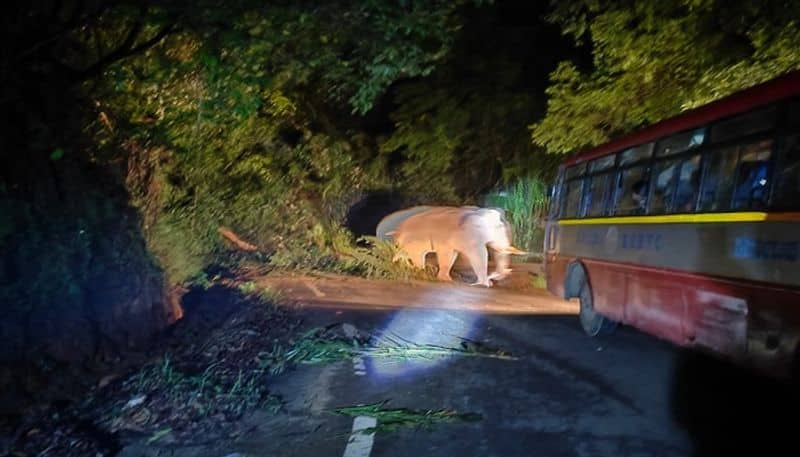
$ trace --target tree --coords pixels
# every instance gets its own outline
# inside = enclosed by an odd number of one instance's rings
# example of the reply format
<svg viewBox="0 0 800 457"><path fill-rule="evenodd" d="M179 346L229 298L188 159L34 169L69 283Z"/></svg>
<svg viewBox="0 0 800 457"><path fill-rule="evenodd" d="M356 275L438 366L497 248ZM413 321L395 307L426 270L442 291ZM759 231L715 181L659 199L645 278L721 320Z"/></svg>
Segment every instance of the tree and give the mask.
<svg viewBox="0 0 800 457"><path fill-rule="evenodd" d="M465 24L453 46L453 51L431 76L397 83L392 91L395 109L389 114L395 128L381 143L382 154L401 172L400 187L428 197L451 202L476 199L498 183L506 183L531 174L547 176L555 170L554 161L545 155L542 148L531 144L525 125L543 114L544 103L542 94L548 73L554 68L554 54L559 51L568 54L573 52L571 43L561 38L558 29L544 22L538 14L521 15L517 9L500 6L491 10L478 9L465 12ZM543 43L547 43L549 52L543 52Z"/></svg>
<svg viewBox="0 0 800 457"><path fill-rule="evenodd" d="M765 80L800 66L800 55L795 48L800 36L800 5L776 0L733 2L718 0L670 0L654 2L639 2L631 0L584 0L576 2L554 2L550 19L579 44L591 46L593 57L592 68L582 69L571 61L562 61L551 76L552 83L547 90L549 99L546 117L531 126L533 141L551 152L564 153L602 143L617 135L655 122Z"/></svg>

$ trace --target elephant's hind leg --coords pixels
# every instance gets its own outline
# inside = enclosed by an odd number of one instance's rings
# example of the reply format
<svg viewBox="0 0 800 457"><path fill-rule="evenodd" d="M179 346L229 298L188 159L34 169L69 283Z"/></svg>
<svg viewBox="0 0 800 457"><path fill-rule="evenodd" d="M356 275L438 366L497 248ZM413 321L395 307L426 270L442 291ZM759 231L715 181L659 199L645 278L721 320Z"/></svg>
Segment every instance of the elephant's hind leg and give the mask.
<svg viewBox="0 0 800 457"><path fill-rule="evenodd" d="M438 273L437 278L442 281L452 281L450 274L450 272L454 264L458 254L455 250L450 249L448 250L444 250L437 252L438 268Z"/></svg>

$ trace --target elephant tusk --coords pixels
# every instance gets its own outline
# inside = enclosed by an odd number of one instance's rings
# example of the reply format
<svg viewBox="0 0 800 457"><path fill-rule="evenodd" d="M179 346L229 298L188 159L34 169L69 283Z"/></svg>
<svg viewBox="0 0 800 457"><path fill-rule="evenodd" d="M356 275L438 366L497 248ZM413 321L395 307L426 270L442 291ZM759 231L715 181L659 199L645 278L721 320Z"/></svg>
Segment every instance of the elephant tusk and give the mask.
<svg viewBox="0 0 800 457"><path fill-rule="evenodd" d="M515 247L511 246L509 246L503 250L503 254L504 253L512 255L527 255L528 253L524 251L522 251Z"/></svg>

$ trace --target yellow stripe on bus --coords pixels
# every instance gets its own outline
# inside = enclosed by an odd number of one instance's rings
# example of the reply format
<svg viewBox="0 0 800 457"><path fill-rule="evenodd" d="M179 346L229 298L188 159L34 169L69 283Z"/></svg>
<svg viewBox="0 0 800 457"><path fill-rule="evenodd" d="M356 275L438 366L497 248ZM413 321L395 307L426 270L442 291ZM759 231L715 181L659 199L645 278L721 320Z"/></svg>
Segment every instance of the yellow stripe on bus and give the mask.
<svg viewBox="0 0 800 457"><path fill-rule="evenodd" d="M729 213L708 213L641 216L624 216L575 219L564 219L557 221L561 225L588 225L611 224L659 224L682 223L719 223L785 221L800 221L800 213L796 212L777 213L757 212L731 212Z"/></svg>

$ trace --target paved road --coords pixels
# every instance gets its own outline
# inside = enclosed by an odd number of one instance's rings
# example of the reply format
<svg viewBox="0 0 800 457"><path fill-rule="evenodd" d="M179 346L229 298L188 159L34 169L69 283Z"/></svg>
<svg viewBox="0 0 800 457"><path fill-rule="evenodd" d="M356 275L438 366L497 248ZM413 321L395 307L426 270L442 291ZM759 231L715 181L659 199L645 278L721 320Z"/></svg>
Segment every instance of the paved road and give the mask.
<svg viewBox="0 0 800 457"><path fill-rule="evenodd" d="M794 446L793 419L781 421L775 416L785 409L785 392L702 356L690 354L624 326L608 339L590 339L578 329L575 305L538 293L431 283L401 283L295 277L264 280L303 307L310 324L350 323L362 333L454 348L467 339L510 352L514 359L455 356L419 361L356 360L324 365L302 366L280 377L272 389L287 401L285 411L277 416L256 415L248 419L252 429L241 439L211 452L207 448L178 450L172 455L224 455L235 452L249 456L613 456L762 455L744 452L745 445L763 451L785 445ZM423 410L449 409L481 415L481 421L440 424L429 430L406 430L351 435L354 419L330 413L338 407L387 401L389 406Z"/></svg>
<svg viewBox="0 0 800 457"><path fill-rule="evenodd" d="M334 407L390 400L391 406L425 410L444 408L483 416L480 422L439 425L432 431L407 431L375 436L370 456L466 455L499 456L688 455L689 438L671 419L669 400L674 351L669 346L632 331L622 330L610 341L588 339L576 324L577 306L542 293L476 288L461 285L416 283L412 286L389 282L369 282L358 280L297 279L272 280L272 284L307 305L319 323L334 321L350 322L363 332L394 335L415 343L457 347L464 337L511 353L516 360L456 356L438 360L387 363L381 360L365 360L363 370L351 363L303 368L282 379L275 389L288 400L288 411L293 421L270 420L268 427L285 430L286 439L268 445L255 432L241 451L269 455L345 455L352 419L325 414ZM305 430L309 434L290 435Z"/></svg>

